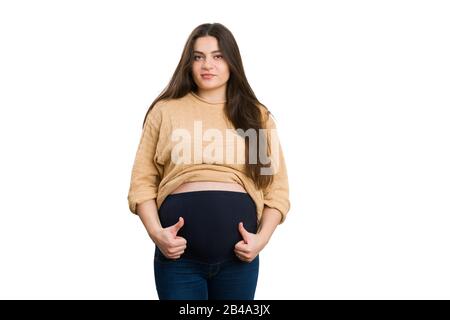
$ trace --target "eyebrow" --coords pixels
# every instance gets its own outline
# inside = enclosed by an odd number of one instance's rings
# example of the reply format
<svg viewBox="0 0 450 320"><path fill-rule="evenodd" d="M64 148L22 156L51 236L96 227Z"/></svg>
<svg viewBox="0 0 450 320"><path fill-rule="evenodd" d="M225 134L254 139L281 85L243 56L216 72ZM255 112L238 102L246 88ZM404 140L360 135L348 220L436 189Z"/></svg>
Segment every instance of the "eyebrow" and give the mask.
<svg viewBox="0 0 450 320"><path fill-rule="evenodd" d="M194 53L197 53L204 54L204 53L200 51L194 50ZM213 53L222 52L219 50L215 50L215 51L210 52Z"/></svg>

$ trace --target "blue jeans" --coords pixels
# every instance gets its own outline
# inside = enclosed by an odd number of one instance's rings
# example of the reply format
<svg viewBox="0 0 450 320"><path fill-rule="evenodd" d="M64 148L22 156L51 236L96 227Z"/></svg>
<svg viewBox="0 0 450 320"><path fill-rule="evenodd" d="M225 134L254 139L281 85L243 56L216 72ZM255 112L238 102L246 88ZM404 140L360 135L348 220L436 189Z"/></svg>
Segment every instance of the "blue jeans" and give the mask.
<svg viewBox="0 0 450 320"><path fill-rule="evenodd" d="M192 259L181 257L175 260L166 258L159 249L155 245L154 268L155 281L159 300L253 300L257 284L259 268L259 254L254 260L249 263L240 260L236 257L235 259L228 259L221 262L209 263Z"/></svg>

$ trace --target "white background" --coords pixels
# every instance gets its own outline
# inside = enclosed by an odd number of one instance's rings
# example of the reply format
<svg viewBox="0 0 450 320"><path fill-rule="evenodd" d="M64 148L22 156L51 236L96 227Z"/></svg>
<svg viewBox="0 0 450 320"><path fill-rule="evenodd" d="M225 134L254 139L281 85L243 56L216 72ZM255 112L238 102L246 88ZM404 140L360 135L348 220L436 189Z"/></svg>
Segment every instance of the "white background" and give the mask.
<svg viewBox="0 0 450 320"><path fill-rule="evenodd" d="M255 299L450 299L450 168L450 43L450 9L447 1L256 1L2 1L0 5L0 261L0 299L157 299L153 271L153 245L138 217L129 212L127 199L131 170L146 109L167 84L177 66L186 38L198 24L219 21L231 30L239 44L247 76L259 100L268 106L276 118L288 168L291 192L291 210L284 224L278 227L267 247L261 253L261 267Z"/></svg>

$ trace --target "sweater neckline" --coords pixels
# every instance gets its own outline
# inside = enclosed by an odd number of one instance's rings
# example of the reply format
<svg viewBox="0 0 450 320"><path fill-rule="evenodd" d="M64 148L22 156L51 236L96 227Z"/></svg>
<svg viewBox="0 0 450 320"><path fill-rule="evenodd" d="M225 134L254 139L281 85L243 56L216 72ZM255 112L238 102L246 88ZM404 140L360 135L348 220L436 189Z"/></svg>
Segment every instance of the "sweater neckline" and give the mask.
<svg viewBox="0 0 450 320"><path fill-rule="evenodd" d="M189 92L191 96L192 97L197 101L203 104L205 104L211 106L224 106L224 105L226 102L226 100L219 101L215 102L212 102L202 97L201 97L194 92L192 91Z"/></svg>

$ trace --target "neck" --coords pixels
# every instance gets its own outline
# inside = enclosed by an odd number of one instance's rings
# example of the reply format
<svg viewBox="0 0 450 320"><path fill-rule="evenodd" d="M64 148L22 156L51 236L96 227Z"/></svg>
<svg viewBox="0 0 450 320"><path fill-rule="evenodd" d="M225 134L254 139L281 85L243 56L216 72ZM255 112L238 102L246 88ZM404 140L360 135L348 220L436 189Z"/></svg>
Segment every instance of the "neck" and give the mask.
<svg viewBox="0 0 450 320"><path fill-rule="evenodd" d="M226 99L226 88L225 86L221 86L221 87L213 89L206 89L208 90L198 88L196 94L202 98L213 103L223 101L227 100Z"/></svg>

